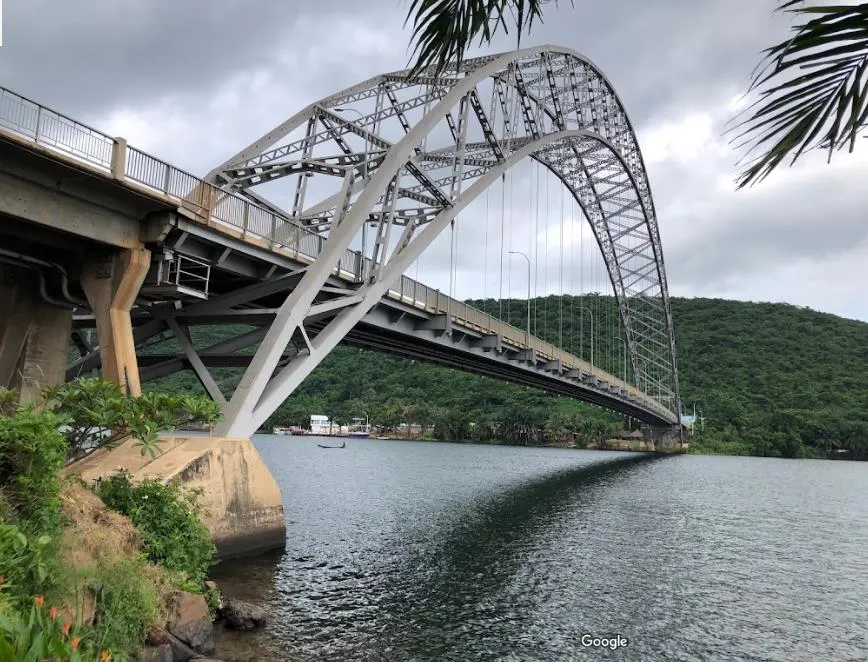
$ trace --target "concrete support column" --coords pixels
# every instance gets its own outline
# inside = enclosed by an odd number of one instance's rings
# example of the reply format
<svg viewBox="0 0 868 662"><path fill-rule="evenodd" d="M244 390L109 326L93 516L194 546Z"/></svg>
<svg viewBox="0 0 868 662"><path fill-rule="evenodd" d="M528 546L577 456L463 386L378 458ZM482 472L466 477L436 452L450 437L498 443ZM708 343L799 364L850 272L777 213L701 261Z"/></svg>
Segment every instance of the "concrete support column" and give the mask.
<svg viewBox="0 0 868 662"><path fill-rule="evenodd" d="M113 449L102 448L64 468L66 474L76 474L89 483L111 475L122 468L131 473L134 480L157 479L164 483L178 482L186 488L202 489L200 503L206 508L202 520L208 529L221 559L248 556L285 546L286 532L281 490L250 439L201 436L190 437L171 435L161 438L161 455L153 459L141 452L132 439L125 440Z"/></svg>
<svg viewBox="0 0 868 662"><path fill-rule="evenodd" d="M41 297L39 289L39 276L35 270L0 263L0 386L19 389L21 403L40 400L42 388L60 383L64 380L71 331L72 309L49 304Z"/></svg>
<svg viewBox="0 0 868 662"><path fill-rule="evenodd" d="M141 395L141 388L131 321L130 312L150 267L151 253L146 249L140 248L121 251L100 260L95 259L84 267L81 278L81 283L95 318L102 368L102 377L119 384L124 392L133 395Z"/></svg>
<svg viewBox="0 0 868 662"><path fill-rule="evenodd" d="M683 429L679 424L674 426L656 427L650 427L643 428L643 438L648 442L653 445L655 451L662 453L688 453L688 444L683 442Z"/></svg>

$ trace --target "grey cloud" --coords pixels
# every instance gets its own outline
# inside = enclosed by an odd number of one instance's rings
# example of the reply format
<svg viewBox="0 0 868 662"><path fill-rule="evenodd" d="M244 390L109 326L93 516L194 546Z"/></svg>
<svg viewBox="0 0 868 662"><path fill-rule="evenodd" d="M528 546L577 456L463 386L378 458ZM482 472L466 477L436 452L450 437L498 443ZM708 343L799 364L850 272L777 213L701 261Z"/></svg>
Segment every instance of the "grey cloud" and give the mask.
<svg viewBox="0 0 868 662"><path fill-rule="evenodd" d="M5 3L0 68L3 85L95 125L116 120L120 113L133 113L150 143L139 146L201 174L309 103L373 75L406 65L408 36L402 25L407 3L396 0L237 3L226 0L172 2L168 0L85 0L77 3L31 0ZM719 179L734 179L736 154L714 155L683 165L672 159L649 165L672 289L675 293L750 298L784 298L798 303L820 297L791 282L773 282L775 274L798 262L817 275L834 272L843 252L849 255L846 274L852 287L866 278L854 253L864 255L868 230L861 211L860 184L867 172L836 162L805 184L798 173L780 172L760 196L717 189ZM685 0L580 2L575 7L548 5L545 21L522 44L552 43L572 47L588 56L606 73L624 102L642 143L656 127L689 111L713 113L719 135L728 97L743 91L761 50L787 33L786 19L772 14L776 0ZM476 221L486 209L481 201L461 216L459 293L478 296L482 280L492 296L493 266L483 275L477 259L485 240L485 225ZM442 237L423 258L423 275L448 288L449 243ZM516 196L511 205L515 219L528 215L526 170L515 172ZM522 294L525 278L517 263L510 265L515 296ZM829 309L867 316L842 299L829 298ZM514 36L499 38L486 52L515 48ZM556 291L558 281L548 278L546 291ZM501 212L492 201L492 217Z"/></svg>
<svg viewBox="0 0 868 662"><path fill-rule="evenodd" d="M374 3L232 2L228 0L174 2L170 0L90 0L78 3L61 3L51 0L6 3L4 19L4 42L0 55L0 71L4 84L47 104L60 105L68 112L92 115L112 106L149 104L163 97L203 97L235 75L263 69L276 71L282 84L293 85L295 77L327 94L337 84L354 82L337 71L342 67L349 74L364 67L364 57L331 64L331 72L324 72L305 56L329 38L329 22L364 20L388 30L400 29L401 21L396 11L387 11L390 2ZM352 52L353 40L345 40L344 51ZM293 56L281 61L280 54L288 52Z"/></svg>
<svg viewBox="0 0 868 662"><path fill-rule="evenodd" d="M263 69L273 71L283 84L308 88L312 99L351 84L364 77L406 65L408 33L402 27L407 4L393 0L240 3L227 0L174 2L170 0L90 0L78 3L32 0L6 4L0 72L6 84L50 104L61 103L71 112L91 114L108 105L147 104L161 97L192 97L208 93L235 74ZM545 21L524 39L526 43L556 43L576 48L598 63L621 91L635 119L643 120L674 105L702 101L706 91L725 77L742 86L760 50L776 31L768 29L773 0L732 2L728 1L649 3L620 1L603 3L580 2L576 8L549 6ZM391 58L373 61L354 49L354 39L330 45L334 58L316 48L328 40L339 20L375 26ZM500 37L492 47L498 51L514 48L513 37ZM305 57L316 51L318 59ZM281 62L284 53L294 56Z"/></svg>

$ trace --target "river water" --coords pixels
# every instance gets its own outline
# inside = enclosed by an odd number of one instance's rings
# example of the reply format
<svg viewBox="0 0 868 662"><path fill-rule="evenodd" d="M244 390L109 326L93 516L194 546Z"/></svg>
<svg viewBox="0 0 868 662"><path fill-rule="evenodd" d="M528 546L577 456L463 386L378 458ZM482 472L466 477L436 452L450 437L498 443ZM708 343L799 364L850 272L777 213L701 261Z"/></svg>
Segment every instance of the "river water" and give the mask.
<svg viewBox="0 0 868 662"><path fill-rule="evenodd" d="M639 454L561 449L351 439L344 450L319 449L320 438L260 436L254 441L283 489L287 526L286 553L221 565L214 574L226 594L267 606L269 626L255 634L220 633L218 656L225 660L343 661L600 660L868 661L868 463L697 456L656 457ZM627 639L614 649L583 646L583 636Z"/></svg>

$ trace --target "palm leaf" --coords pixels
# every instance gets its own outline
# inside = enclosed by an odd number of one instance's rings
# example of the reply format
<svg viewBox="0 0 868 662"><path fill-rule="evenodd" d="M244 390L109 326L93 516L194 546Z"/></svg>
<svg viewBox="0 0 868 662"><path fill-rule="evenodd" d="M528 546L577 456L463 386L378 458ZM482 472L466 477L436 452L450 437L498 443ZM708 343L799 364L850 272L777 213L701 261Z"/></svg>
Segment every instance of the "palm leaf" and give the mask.
<svg viewBox="0 0 868 662"><path fill-rule="evenodd" d="M737 123L728 130L737 134L732 141L747 149L741 163L744 167L738 179L738 188L761 181L785 159L791 158L790 166L807 150L818 148L828 150L830 160L834 151L848 147L852 152L856 138L868 127L868 3L831 6L802 6L801 0L785 0L779 9L797 16L793 37L766 50L764 59L754 73L749 91L758 93L759 99L739 115Z"/></svg>
<svg viewBox="0 0 868 662"><path fill-rule="evenodd" d="M442 73L447 67L460 65L471 42L479 36L479 44L490 42L500 29L507 35L512 24L517 30L519 42L522 33L529 33L535 21L542 21L542 5L553 0L411 0L404 26L412 21L413 27L411 42L416 60L409 75L414 76L426 69L432 69L433 74Z"/></svg>

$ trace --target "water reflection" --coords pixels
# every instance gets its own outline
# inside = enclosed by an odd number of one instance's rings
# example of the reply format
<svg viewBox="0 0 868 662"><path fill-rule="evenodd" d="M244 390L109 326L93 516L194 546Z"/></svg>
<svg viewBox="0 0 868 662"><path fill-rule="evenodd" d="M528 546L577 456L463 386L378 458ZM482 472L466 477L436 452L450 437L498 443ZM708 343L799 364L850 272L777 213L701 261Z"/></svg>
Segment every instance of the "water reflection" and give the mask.
<svg viewBox="0 0 868 662"><path fill-rule="evenodd" d="M559 660L583 658L637 660L868 660L862 625L868 616L868 588L861 580L868 568L863 550L868 543L868 466L845 463L690 457L668 458L568 450L368 441L349 444L346 451L316 451L315 441L263 438L256 441L284 490L288 527L287 551L283 556L237 562L217 570L228 594L268 605L271 621L264 633L220 638L222 660ZM582 633L626 635L630 646L616 651L589 650L579 643Z"/></svg>
<svg viewBox="0 0 868 662"><path fill-rule="evenodd" d="M585 525L583 516L615 481L628 480L632 472L659 459L651 456L630 456L569 469L534 478L451 513L448 527L435 528L433 544L421 544L394 556L397 560L384 582L385 598L378 613L389 625L370 641L370 659L392 655L394 659L470 659L464 636L472 630L475 644L488 655L505 656L516 653L514 634L525 619L527 602L535 599L522 579L528 575L528 562L533 564L535 572L544 572L550 560L544 549L563 534L562 528L569 523L575 555L584 554L582 536Z"/></svg>

